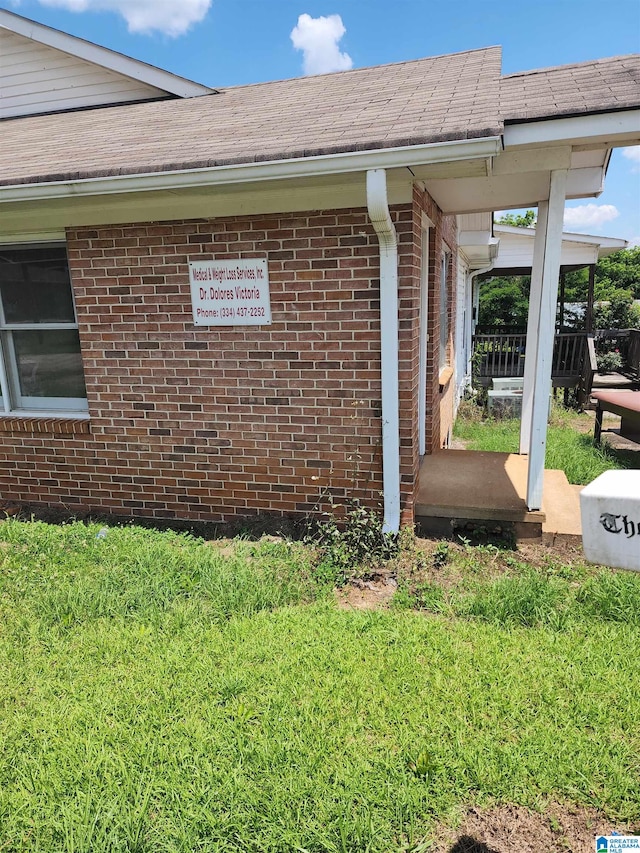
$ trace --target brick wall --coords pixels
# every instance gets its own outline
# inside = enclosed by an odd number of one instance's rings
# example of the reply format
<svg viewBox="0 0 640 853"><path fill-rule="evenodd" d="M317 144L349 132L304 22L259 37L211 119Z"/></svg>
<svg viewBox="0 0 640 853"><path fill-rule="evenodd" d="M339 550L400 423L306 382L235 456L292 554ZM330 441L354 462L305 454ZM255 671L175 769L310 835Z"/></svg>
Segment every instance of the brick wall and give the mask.
<svg viewBox="0 0 640 853"><path fill-rule="evenodd" d="M66 237L84 361L90 423L63 419L5 419L0 434L0 485L4 499L144 517L218 521L265 512L287 515L326 507L329 492L338 503L351 495L379 505L382 487L380 374L379 245L365 210L354 210L74 229ZM399 240L400 414L403 521L412 521L413 487L418 471L417 428L418 338L420 279L420 211L431 201L420 193L412 204L392 209ZM258 327L193 327L187 260L213 259L268 258L273 325ZM435 403L432 436L440 429L438 399L430 382L430 400ZM431 305L431 341L437 341L437 310ZM430 216L439 221L439 212L431 205Z"/></svg>
<svg viewBox="0 0 640 853"><path fill-rule="evenodd" d="M140 225L70 230L67 242L85 368L91 433L69 435L50 422L45 435L37 421L14 423L1 437L3 496L8 499L105 510L143 516L216 520L266 510L278 513L308 511L329 484L337 497L361 492L371 498L380 491L380 389L378 247L364 211ZM214 258L268 257L273 321L270 327L193 328L186 258ZM411 213L397 211L397 220Z"/></svg>

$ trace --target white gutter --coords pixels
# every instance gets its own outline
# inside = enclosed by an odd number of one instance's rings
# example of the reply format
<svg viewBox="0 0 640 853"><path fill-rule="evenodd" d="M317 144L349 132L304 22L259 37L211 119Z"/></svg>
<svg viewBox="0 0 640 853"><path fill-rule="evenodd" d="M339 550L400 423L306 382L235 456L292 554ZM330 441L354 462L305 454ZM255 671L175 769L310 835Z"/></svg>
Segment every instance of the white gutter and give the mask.
<svg viewBox="0 0 640 853"><path fill-rule="evenodd" d="M160 190L169 191L177 189L334 174L379 169L408 167L423 164L491 157L502 151L501 137L488 137L475 140L465 140L356 152L305 157L165 172L155 172L136 175L122 175L74 180L0 186L0 203Z"/></svg>
<svg viewBox="0 0 640 853"><path fill-rule="evenodd" d="M397 533L400 526L400 466L398 328L398 269L397 236L389 211L387 195L386 173L383 169L367 170L366 180L368 213L377 235L380 247L380 308L381 330L381 376L383 468L384 532Z"/></svg>
<svg viewBox="0 0 640 853"><path fill-rule="evenodd" d="M590 144L599 143L608 146L634 145L640 143L640 110L636 108L628 108L614 112L548 119L542 119L520 123L514 122L504 127L504 144L505 150L522 145L536 145L554 143L560 144L569 142L575 144L586 143Z"/></svg>

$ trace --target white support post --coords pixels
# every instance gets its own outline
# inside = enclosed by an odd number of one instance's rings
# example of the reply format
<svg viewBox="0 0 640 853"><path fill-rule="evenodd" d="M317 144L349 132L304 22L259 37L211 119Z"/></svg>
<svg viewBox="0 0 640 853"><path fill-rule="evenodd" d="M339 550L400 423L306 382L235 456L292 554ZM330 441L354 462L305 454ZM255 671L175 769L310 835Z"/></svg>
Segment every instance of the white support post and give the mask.
<svg viewBox="0 0 640 853"><path fill-rule="evenodd" d="M556 309L561 252L564 209L566 194L567 170L551 171L550 189L544 243L544 258L542 273L535 373L532 400L528 466L527 503L529 510L540 510L542 503L543 481L552 369Z"/></svg>
<svg viewBox="0 0 640 853"><path fill-rule="evenodd" d="M548 212L548 201L541 201L538 206L538 213L536 227L530 289L526 342L525 364L523 390L519 451L521 455L529 453L536 364L538 359L538 350L542 286L542 274L544 261Z"/></svg>

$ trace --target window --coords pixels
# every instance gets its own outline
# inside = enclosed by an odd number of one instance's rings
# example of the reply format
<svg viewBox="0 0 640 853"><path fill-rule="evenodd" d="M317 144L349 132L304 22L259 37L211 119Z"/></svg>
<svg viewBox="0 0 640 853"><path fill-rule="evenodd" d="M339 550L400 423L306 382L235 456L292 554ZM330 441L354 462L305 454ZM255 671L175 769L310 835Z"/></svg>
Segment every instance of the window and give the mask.
<svg viewBox="0 0 640 853"><path fill-rule="evenodd" d="M0 247L0 413L28 412L87 411L87 404L79 338L65 248L58 245L31 245L27 247Z"/></svg>
<svg viewBox="0 0 640 853"><path fill-rule="evenodd" d="M440 276L440 310L439 314L440 326L439 368L441 372L448 364L449 315L448 294L448 284L450 260L450 253L444 252L441 257Z"/></svg>

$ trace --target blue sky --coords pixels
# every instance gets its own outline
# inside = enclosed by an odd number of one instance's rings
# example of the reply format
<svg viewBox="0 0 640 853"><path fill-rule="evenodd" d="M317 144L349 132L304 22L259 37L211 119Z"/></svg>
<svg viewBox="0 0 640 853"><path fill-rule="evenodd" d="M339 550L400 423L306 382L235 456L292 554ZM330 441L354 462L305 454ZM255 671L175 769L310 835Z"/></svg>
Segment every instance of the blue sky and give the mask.
<svg viewBox="0 0 640 853"><path fill-rule="evenodd" d="M0 0L1 7L214 87L218 87L298 76L302 73L381 64L499 44L503 47L503 73L640 52L640 0L532 0L507 4L480 0L233 0ZM567 226L572 230L620 237L640 243L640 148L614 151L603 195L599 199L571 203Z"/></svg>

